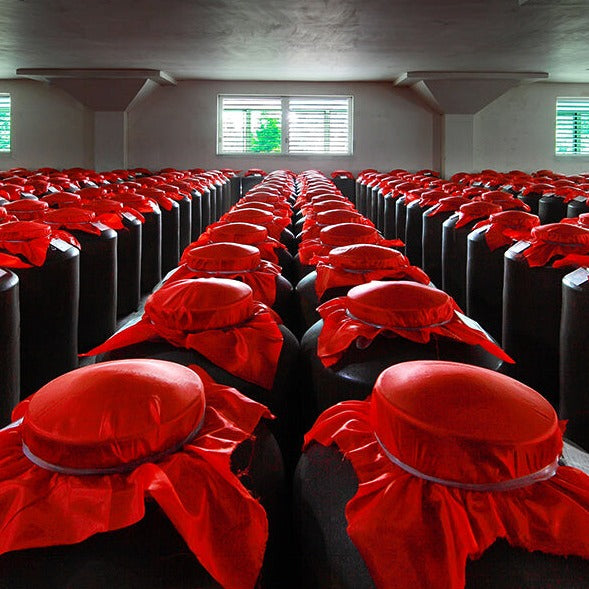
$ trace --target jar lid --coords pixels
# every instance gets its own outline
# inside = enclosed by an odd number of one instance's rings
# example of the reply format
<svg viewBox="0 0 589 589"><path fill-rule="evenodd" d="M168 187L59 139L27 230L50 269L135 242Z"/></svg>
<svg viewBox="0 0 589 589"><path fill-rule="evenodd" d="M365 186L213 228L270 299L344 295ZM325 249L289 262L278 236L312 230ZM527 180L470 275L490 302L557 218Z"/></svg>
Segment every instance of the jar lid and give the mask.
<svg viewBox="0 0 589 589"><path fill-rule="evenodd" d="M336 247L343 245L347 245L357 243L376 243L382 239L377 230L372 226L356 223L342 223L335 225L331 225L320 230L320 240L325 245Z"/></svg>
<svg viewBox="0 0 589 589"><path fill-rule="evenodd" d="M492 485L530 476L555 463L562 447L562 440L556 413L547 400L524 384L497 372L474 366L451 362L433 361L416 361L398 364L385 370L376 382L371 399L371 417L376 435L388 454L423 476L459 484Z"/></svg>
<svg viewBox="0 0 589 589"><path fill-rule="evenodd" d="M176 331L192 332L229 327L242 323L252 317L254 310L253 293L251 287L240 281L216 278L184 279L164 286L150 295L145 304L145 314L153 324Z"/></svg>
<svg viewBox="0 0 589 589"><path fill-rule="evenodd" d="M23 420L22 435L25 452L33 462L37 460L59 469L94 470L129 468L179 449L191 435L196 435L204 417L205 401L202 381L192 370L176 363L147 359L134 359L99 363L63 374L42 387L30 400Z"/></svg>
<svg viewBox="0 0 589 589"><path fill-rule="evenodd" d="M253 246L235 243L225 242L218 242L192 248L187 251L184 261L189 269L195 271L202 270L206 271L231 272L244 272L251 271L259 267L261 263L261 258L259 249Z"/></svg>
<svg viewBox="0 0 589 589"><path fill-rule="evenodd" d="M427 328L450 321L454 316L455 304L451 297L443 291L418 283L401 281L397 282L380 282L376 281L354 287L348 292L346 302L349 313L354 317L364 322L387 328L401 327L405 329L414 329ZM395 305L390 305L393 300Z"/></svg>
<svg viewBox="0 0 589 589"><path fill-rule="evenodd" d="M391 269L407 266L409 263L406 257L400 252L394 249L374 244L353 244L335 248L330 251L328 255L328 263L332 266L352 270Z"/></svg>
<svg viewBox="0 0 589 589"><path fill-rule="evenodd" d="M264 242L268 239L268 230L263 226L251 223L239 222L234 222L230 223L223 223L209 229L210 237L213 242L235 242L249 245L253 245Z"/></svg>

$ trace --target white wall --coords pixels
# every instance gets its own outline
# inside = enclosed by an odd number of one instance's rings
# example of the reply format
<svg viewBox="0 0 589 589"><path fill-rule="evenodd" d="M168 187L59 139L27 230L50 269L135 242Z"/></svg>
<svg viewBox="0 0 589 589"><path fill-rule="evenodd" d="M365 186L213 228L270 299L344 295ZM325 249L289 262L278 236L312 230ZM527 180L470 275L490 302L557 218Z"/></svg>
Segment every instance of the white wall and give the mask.
<svg viewBox="0 0 589 589"><path fill-rule="evenodd" d="M384 171L399 167L411 170L439 167L439 151L436 120L437 116L420 104L409 90L393 88L392 83L327 83L184 81L173 87L160 87L128 112L128 161L130 167L144 166L150 168L173 167L238 168L259 167L268 170L288 167L296 172L313 167L328 172L342 167L356 172L369 166ZM217 95L222 93L295 94L350 94L354 96L354 152L352 156L222 156L216 155L216 118Z"/></svg>
<svg viewBox="0 0 589 589"><path fill-rule="evenodd" d="M93 163L93 114L63 91L38 82L23 80L0 80L0 92L10 92L12 102L12 117L11 121L12 141L12 150L10 154L0 153L0 169L4 170L14 167L24 167L32 169L48 166L57 168L78 167L91 167Z"/></svg>
<svg viewBox="0 0 589 589"><path fill-rule="evenodd" d="M479 170L487 168L503 171L518 169L529 172L541 169L550 169L554 171L570 174L589 170L589 156L555 156L555 110L557 97L589 96L589 84L569 84L535 83L514 88L490 104L475 115L474 130L474 169Z"/></svg>

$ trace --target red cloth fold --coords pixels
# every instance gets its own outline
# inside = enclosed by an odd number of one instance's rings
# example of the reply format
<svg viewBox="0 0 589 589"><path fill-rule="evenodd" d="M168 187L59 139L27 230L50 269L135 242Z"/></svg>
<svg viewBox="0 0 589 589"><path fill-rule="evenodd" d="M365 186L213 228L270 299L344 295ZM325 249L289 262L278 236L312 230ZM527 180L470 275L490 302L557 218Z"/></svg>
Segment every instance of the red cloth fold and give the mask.
<svg viewBox="0 0 589 589"><path fill-rule="evenodd" d="M460 196L449 196L451 197L446 197L439 200L438 203L432 206L430 216L433 216L445 212L455 212L463 205L471 202L468 198Z"/></svg>
<svg viewBox="0 0 589 589"><path fill-rule="evenodd" d="M268 229L268 234L273 238L279 240L283 231L290 223L290 219L278 217L272 213L253 208L236 208L224 214L221 218L215 225L226 223L245 222L263 226Z"/></svg>
<svg viewBox="0 0 589 589"><path fill-rule="evenodd" d="M42 197L41 200L47 203L51 207L79 206L81 201L81 197L77 194L68 192L55 192Z"/></svg>
<svg viewBox="0 0 589 589"><path fill-rule="evenodd" d="M513 546L560 555L576 555L589 559L589 478L578 469L554 465L562 447L562 436L555 412L541 396L517 381L485 369L453 363L424 361L400 364L386 370L378 380L368 401L345 401L325 411L305 437L305 446L315 441L325 446L335 444L354 468L360 486L346 507L347 532L365 561L377 588L412 589L416 587L463 589L467 559L478 559L498 538L505 538ZM551 464L557 469L554 475L512 490L470 490L424 479L402 468L391 456L421 473L460 483L483 480L492 484L532 474Z"/></svg>
<svg viewBox="0 0 589 589"><path fill-rule="evenodd" d="M21 221L42 221L45 214L49 210L49 205L46 201L31 199L22 199L10 202L4 205L7 211L17 217Z"/></svg>
<svg viewBox="0 0 589 589"><path fill-rule="evenodd" d="M338 169L339 170L335 170L330 174L331 178L344 177L351 179L355 179L353 175L350 171Z"/></svg>
<svg viewBox="0 0 589 589"><path fill-rule="evenodd" d="M51 382L16 408L14 418L24 417L22 423L0 431L0 512L0 552L80 542L94 534L130 526L143 518L145 497L152 497L167 515L201 563L222 586L249 589L254 587L261 568L268 530L265 511L231 471L231 455L241 442L251 439L253 431L261 419L271 417L266 408L244 397L233 389L216 384L200 369L190 369L173 363L154 360L131 360L98 364L71 372ZM33 463L23 452L23 441L32 441L42 433L53 442L63 438L61 449L83 458L75 449L78 440L86 444L95 438L99 446L110 451L115 464L118 459L118 440L124 441L135 451L154 446L168 452L154 462L147 455L135 469L108 474L67 474ZM194 415L193 423L178 427L178 411L181 417ZM170 452L166 445L185 438L187 442ZM78 380L77 388L70 384L73 378ZM34 458L48 458L44 453Z"/></svg>
<svg viewBox="0 0 589 589"><path fill-rule="evenodd" d="M374 228L368 225L353 223L342 223L321 229L318 239L309 239L299 245L299 258L302 264L308 265L317 263L319 257L328 255L329 251L335 247L360 243L364 243L380 245L390 247L401 247L405 244L399 239L387 240Z"/></svg>
<svg viewBox="0 0 589 589"><path fill-rule="evenodd" d="M122 193L114 193L108 198L121 202L125 205L143 214L156 213L160 211L158 204L155 200L135 193L124 192Z"/></svg>
<svg viewBox="0 0 589 589"><path fill-rule="evenodd" d="M326 256L317 263L316 270L315 290L319 300L328 289L344 286L353 286L375 281L381 281L385 279L398 280L408 280L425 284L429 284L430 280L426 273L416 266L412 266L407 258L399 251L381 246L368 244L357 244L353 245L335 248Z"/></svg>
<svg viewBox="0 0 589 589"><path fill-rule="evenodd" d="M478 219L488 217L493 214L500 212L502 209L500 205L491 202L479 201L474 201L461 205L458 211L458 219L455 225L456 229L466 225Z"/></svg>
<svg viewBox="0 0 589 589"><path fill-rule="evenodd" d="M351 288L346 297L339 297L325 303L317 309L323 321L323 327L318 338L317 353L324 366L328 367L337 363L352 344L365 349L377 336L401 337L417 343L428 343L433 335L450 338L472 345L478 345L503 361L514 363L511 358L481 330L467 325L455 301L447 294L434 288L411 282L372 282Z"/></svg>
<svg viewBox="0 0 589 589"><path fill-rule="evenodd" d="M577 225L561 223L554 223L532 228L530 246L522 252L530 267L544 266L550 263L554 258L567 256L571 254L580 255L589 254L589 229Z"/></svg>
<svg viewBox="0 0 589 589"><path fill-rule="evenodd" d="M187 251L183 257L184 263L171 274L165 281L166 285L185 279L216 277L242 281L252 288L254 299L270 306L274 304L276 297L276 281L281 271L279 266L261 258L259 249L253 246L221 242L193 248Z"/></svg>
<svg viewBox="0 0 589 589"><path fill-rule="evenodd" d="M96 223L95 214L93 211L81 208L71 207L66 207L58 209L52 210L46 213L43 221L55 228L65 229L70 231L75 230L96 235L101 235L102 231Z"/></svg>
<svg viewBox="0 0 589 589"><path fill-rule="evenodd" d="M275 318L266 305L253 300L252 289L245 284L232 280L213 278L183 280L164 286L152 294L146 301L144 314L138 322L118 332L105 342L81 356L92 356L145 341L162 339L177 347L195 350L216 365L237 377L267 389L272 389L283 343L283 337Z"/></svg>
<svg viewBox="0 0 589 589"><path fill-rule="evenodd" d="M16 221L0 225L0 250L4 250L2 254L2 265L14 268L29 268L35 266L42 266L45 262L48 250L52 239L61 239L80 249L80 245L75 238L66 232L52 229L49 225L33 221Z"/></svg>
<svg viewBox="0 0 589 589"><path fill-rule="evenodd" d="M490 250L494 251L499 248L522 240L526 241L530 239L532 229L540 224L538 216L526 212L515 210L507 210L499 213L492 214L489 218L476 224L472 229L477 229L481 227L486 227L485 238L487 244Z"/></svg>
<svg viewBox="0 0 589 589"><path fill-rule="evenodd" d="M201 234L197 240L188 246L186 252L190 247L205 245L210 243L225 242L233 242L257 247L260 251L262 258L273 263L278 263L278 250L285 250L286 246L273 238L269 237L267 229L260 225L238 222L240 223L227 223L210 226ZM181 263L185 262L184 253L181 259Z"/></svg>

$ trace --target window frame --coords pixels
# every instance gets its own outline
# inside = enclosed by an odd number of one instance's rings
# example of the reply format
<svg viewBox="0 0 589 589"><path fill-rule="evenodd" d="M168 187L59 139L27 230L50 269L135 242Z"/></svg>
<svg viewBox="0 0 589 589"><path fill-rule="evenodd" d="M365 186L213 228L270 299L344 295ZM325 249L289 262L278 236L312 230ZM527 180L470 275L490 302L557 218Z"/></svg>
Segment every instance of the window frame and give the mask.
<svg viewBox="0 0 589 589"><path fill-rule="evenodd" d="M0 98L8 98L9 111L8 116L8 149L0 149L0 156L5 156L11 154L13 150L12 141L13 120L12 99L12 94L9 92L0 92Z"/></svg>
<svg viewBox="0 0 589 589"><path fill-rule="evenodd" d="M585 135L587 143L587 145L584 151L577 151L567 152L557 151L558 146L559 118L558 116L559 110L563 110L567 107L560 103L564 101L574 101L586 104L586 113L589 120L589 97L583 96L561 96L556 98L555 107L554 146L554 153L555 157L589 158L589 129ZM580 131L578 133L574 132L570 138L573 144L581 141L582 135Z"/></svg>
<svg viewBox="0 0 589 589"><path fill-rule="evenodd" d="M216 155L221 156L244 157L252 158L269 157L325 157L329 158L338 157L351 157L354 152L354 96L346 94L254 94L241 94L219 93L217 97L217 120ZM290 112L289 103L290 99L346 99L348 106L348 151L340 153L318 152L289 152L289 127L288 116ZM222 151L223 137L223 98L248 99L252 98L281 99L281 148L279 152Z"/></svg>

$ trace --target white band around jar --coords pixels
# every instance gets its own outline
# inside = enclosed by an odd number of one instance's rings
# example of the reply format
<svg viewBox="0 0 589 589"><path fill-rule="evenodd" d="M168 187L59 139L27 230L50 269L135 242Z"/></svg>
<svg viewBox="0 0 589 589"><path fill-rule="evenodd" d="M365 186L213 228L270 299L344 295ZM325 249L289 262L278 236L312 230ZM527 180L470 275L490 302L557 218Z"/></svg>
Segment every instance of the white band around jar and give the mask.
<svg viewBox="0 0 589 589"><path fill-rule="evenodd" d="M538 471L525 476L493 483L469 483L444 479L429 475L418 470L406 464L389 452L375 432L375 438L386 456L389 460L406 472L421 479L448 487L452 487L464 490L483 492L497 492L508 491L523 488L540 481L547 480L556 474L558 467L558 457L552 462Z"/></svg>
<svg viewBox="0 0 589 589"><path fill-rule="evenodd" d="M155 463L172 454L182 449L182 447L194 439L201 429L204 422L205 415L203 411L203 415L197 426L182 441L167 449L127 463L111 467L99 468L79 468L62 466L50 463L35 455L23 441L22 446L23 453L32 463L41 468L61 474L79 476L99 475L122 474L129 472L146 463Z"/></svg>

